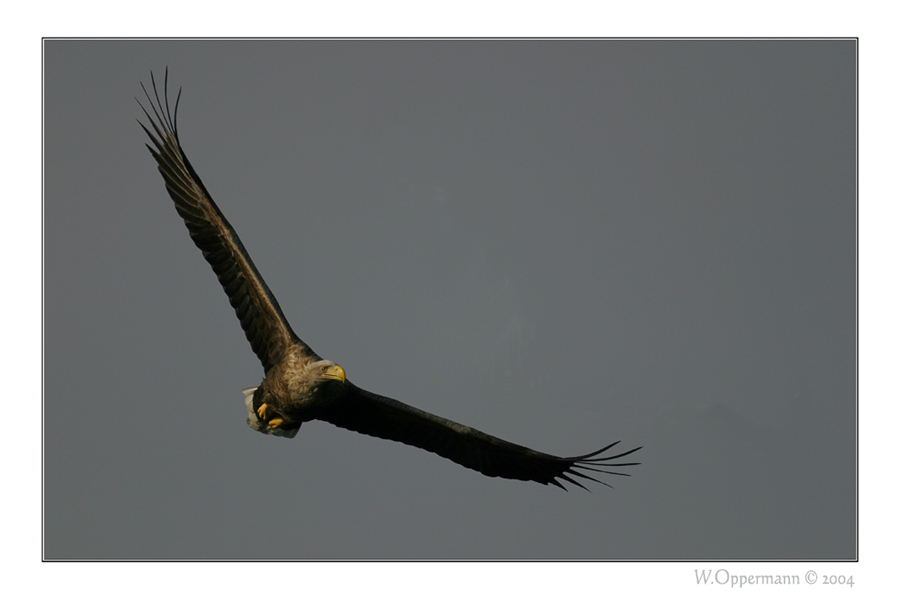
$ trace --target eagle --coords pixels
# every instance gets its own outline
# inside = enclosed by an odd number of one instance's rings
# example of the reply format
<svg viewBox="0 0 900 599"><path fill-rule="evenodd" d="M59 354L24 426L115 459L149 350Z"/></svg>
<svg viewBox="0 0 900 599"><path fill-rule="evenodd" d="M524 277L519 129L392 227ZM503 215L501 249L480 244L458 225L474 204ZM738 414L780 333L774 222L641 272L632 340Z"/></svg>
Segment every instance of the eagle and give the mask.
<svg viewBox="0 0 900 599"><path fill-rule="evenodd" d="M180 146L176 117L181 95L180 88L171 112L169 108L168 68L164 79L162 103L151 71L152 98L144 84L140 83L151 111L136 99L154 131L138 120L153 144L145 144L156 161L167 190L192 239L214 271L233 308L250 345L264 368L264 378L259 386L243 390L248 426L267 435L294 438L304 421L319 420L363 434L407 444L434 453L487 476L549 484L566 489L562 481L587 489L578 479L609 484L594 477L598 474L629 476L618 469L639 464L621 460L642 447L625 451L613 450L619 440L589 454L572 457L558 457L521 446L358 387L349 381L343 367L320 356L296 335L237 234L210 195Z"/></svg>

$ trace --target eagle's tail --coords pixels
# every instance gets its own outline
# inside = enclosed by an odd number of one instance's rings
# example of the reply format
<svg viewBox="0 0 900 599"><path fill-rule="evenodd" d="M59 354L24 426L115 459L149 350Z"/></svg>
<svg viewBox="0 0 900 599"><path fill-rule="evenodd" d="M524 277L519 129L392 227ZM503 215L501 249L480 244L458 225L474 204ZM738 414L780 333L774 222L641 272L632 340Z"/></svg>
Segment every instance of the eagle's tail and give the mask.
<svg viewBox="0 0 900 599"><path fill-rule="evenodd" d="M265 434L293 438L299 430L299 428L293 429L271 428L266 422L260 420L257 414L253 408L253 400L254 394L258 388L248 388L242 390L245 398L245 403L248 413L247 424L255 430Z"/></svg>

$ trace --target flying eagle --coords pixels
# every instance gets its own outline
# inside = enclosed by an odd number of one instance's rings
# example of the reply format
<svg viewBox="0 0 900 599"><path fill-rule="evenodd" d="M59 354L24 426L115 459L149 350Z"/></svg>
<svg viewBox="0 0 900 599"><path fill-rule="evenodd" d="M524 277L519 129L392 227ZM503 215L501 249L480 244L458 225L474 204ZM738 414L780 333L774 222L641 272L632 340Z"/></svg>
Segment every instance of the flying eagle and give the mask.
<svg viewBox="0 0 900 599"><path fill-rule="evenodd" d="M152 74L153 99L141 83L155 119L138 100L156 135L140 122L155 147L147 146L158 165L168 191L193 240L217 276L266 375L258 387L243 390L250 428L262 433L293 438L305 421L320 420L360 433L408 444L434 453L487 476L538 482L564 488L560 480L585 488L574 476L611 486L582 471L628 476L615 469L638 464L619 461L641 447L608 456L618 441L590 454L565 458L534 451L355 386L347 378L343 368L331 360L323 359L295 334L236 233L210 195L184 153L177 133L177 112L181 89L177 96L173 112L169 108L166 73L162 103Z"/></svg>

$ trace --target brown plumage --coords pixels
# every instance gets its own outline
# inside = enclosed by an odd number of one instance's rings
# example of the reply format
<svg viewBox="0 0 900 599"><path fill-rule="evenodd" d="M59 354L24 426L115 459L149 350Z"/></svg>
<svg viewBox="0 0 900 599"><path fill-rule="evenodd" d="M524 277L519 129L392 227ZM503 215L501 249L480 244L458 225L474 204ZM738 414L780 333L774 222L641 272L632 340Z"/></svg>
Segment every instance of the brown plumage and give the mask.
<svg viewBox="0 0 900 599"><path fill-rule="evenodd" d="M180 146L176 123L180 89L173 112L168 109L167 73L162 103L151 72L153 98L144 88L153 116L141 105L153 131L140 124L154 144L147 146L157 162L168 191L193 240L217 276L254 351L264 367L265 377L258 388L244 390L249 426L263 433L289 437L295 436L303 422L316 419L368 435L405 443L434 453L488 476L539 482L563 487L561 480L583 487L573 476L607 484L581 471L628 476L614 469L637 464L617 461L641 448L604 456L618 441L587 455L564 458L535 451L359 388L346 379L345 370L330 360L323 360L293 332L275 298L260 275L236 233L212 199Z"/></svg>

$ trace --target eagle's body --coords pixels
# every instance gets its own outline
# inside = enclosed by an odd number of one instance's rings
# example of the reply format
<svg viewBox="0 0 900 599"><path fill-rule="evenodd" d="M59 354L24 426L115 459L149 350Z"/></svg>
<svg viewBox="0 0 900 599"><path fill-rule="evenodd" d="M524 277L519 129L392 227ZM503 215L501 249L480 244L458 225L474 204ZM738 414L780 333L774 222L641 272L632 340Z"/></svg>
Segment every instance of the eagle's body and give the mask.
<svg viewBox="0 0 900 599"><path fill-rule="evenodd" d="M154 98L145 92L155 119L144 109L155 134L142 125L156 147L148 146L158 165L168 191L194 242L212 267L233 307L249 342L264 368L265 377L259 387L244 390L249 426L260 432L288 437L295 436L303 422L318 419L361 433L401 442L430 451L489 476L532 481L563 487L560 480L583 486L569 475L597 481L574 468L609 474L625 474L608 469L636 465L614 461L637 450L601 457L614 443L596 452L582 456L563 458L534 451L356 387L347 379L343 368L319 356L294 333L236 233L214 202L182 150L178 138L176 123L168 108L168 95L164 92L165 103L160 101L154 80ZM177 117L177 99L174 112Z"/></svg>
<svg viewBox="0 0 900 599"><path fill-rule="evenodd" d="M327 360L319 360L301 351L299 347L295 346L285 352L284 358L270 369L259 387L245 390L245 401L248 411L248 424L257 431L293 438L303 422L315 419L336 399L341 395L346 383L346 375L341 367ZM253 391L248 396L247 391Z"/></svg>

